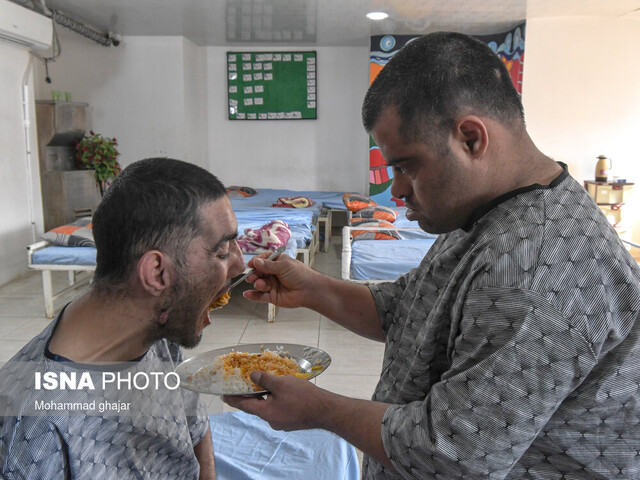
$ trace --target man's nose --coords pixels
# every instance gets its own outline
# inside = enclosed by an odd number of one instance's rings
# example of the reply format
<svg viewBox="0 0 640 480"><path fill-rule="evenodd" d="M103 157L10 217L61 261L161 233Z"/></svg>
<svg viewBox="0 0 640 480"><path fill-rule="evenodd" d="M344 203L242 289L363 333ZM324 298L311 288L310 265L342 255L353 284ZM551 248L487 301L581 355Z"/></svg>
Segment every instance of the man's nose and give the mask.
<svg viewBox="0 0 640 480"><path fill-rule="evenodd" d="M409 196L410 185L406 178L401 174L394 174L390 191L392 196L399 199L403 199Z"/></svg>
<svg viewBox="0 0 640 480"><path fill-rule="evenodd" d="M240 274L244 271L245 267L244 258L241 250L239 245L235 239L230 246L233 260L228 272L227 277L232 278Z"/></svg>

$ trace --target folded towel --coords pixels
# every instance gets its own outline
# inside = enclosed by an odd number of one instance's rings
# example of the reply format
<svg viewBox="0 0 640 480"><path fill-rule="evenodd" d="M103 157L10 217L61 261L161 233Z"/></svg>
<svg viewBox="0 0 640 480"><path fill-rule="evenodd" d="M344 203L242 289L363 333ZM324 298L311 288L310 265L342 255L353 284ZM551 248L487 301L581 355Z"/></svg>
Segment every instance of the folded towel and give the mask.
<svg viewBox="0 0 640 480"><path fill-rule="evenodd" d="M278 198L277 202L272 205L273 207L290 208L305 208L310 206L314 204L312 200L307 197L301 196L297 196L295 197L282 197Z"/></svg>
<svg viewBox="0 0 640 480"><path fill-rule="evenodd" d="M280 220L274 220L257 229L253 229L249 228L245 229L244 234L239 236L237 241L243 253L256 254L272 251L283 245L287 244L291 236L291 231L286 223Z"/></svg>

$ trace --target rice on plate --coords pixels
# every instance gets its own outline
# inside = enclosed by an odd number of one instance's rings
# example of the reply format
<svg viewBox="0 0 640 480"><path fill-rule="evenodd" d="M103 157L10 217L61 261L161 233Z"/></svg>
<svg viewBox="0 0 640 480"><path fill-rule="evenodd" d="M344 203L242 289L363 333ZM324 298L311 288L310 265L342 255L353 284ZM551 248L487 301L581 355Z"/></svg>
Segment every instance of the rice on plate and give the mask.
<svg viewBox="0 0 640 480"><path fill-rule="evenodd" d="M218 395L232 394L237 395L246 395L266 393L266 391L252 382L250 376L252 371L259 370L278 375L289 375L304 379L311 379L323 372L331 362L330 356L318 348L291 344L246 344L205 352L183 362L175 369L181 379L181 385L186 388L200 392Z"/></svg>

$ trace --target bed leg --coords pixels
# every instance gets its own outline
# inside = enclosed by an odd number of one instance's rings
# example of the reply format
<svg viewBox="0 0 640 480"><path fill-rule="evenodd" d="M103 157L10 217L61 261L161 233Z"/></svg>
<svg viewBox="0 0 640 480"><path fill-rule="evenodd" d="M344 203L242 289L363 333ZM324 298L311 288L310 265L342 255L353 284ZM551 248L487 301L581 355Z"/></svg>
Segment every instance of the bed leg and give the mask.
<svg viewBox="0 0 640 480"><path fill-rule="evenodd" d="M268 315L267 320L270 324L275 322L277 306L276 305L269 303L268 306Z"/></svg>
<svg viewBox="0 0 640 480"><path fill-rule="evenodd" d="M319 236L317 231L316 229L316 234L313 239L314 244L309 247L311 247L309 253L309 267L313 267L314 262L315 258L315 254L317 250L319 241Z"/></svg>
<svg viewBox="0 0 640 480"><path fill-rule="evenodd" d="M42 273L43 284L43 288L45 304L45 314L46 318L51 319L54 317L54 308L53 293L52 276L50 270L43 270Z"/></svg>
<svg viewBox="0 0 640 480"><path fill-rule="evenodd" d="M350 268L352 252L351 247L351 227L347 226L344 226L342 232L342 245L341 268L341 275L342 279L346 280L350 280L351 275Z"/></svg>
<svg viewBox="0 0 640 480"><path fill-rule="evenodd" d="M332 211L333 210L329 209L327 215L324 225L324 237L323 252L329 252L329 246L332 228Z"/></svg>
<svg viewBox="0 0 640 480"><path fill-rule="evenodd" d="M322 225L324 230L324 241L322 247L323 252L328 252L329 248L329 244L331 232L332 210L328 208L324 207L318 219L318 230ZM320 248L320 243L318 237L318 251Z"/></svg>

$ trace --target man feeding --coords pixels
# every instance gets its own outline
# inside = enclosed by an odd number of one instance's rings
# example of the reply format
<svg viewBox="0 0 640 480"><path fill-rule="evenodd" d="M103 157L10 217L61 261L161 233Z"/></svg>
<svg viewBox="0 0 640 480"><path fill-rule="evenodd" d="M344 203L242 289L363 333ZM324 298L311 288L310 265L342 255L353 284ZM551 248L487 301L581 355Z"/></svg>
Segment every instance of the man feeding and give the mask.
<svg viewBox="0 0 640 480"><path fill-rule="evenodd" d="M562 165L539 152L526 131L521 101L501 60L483 43L462 34L439 32L416 39L399 51L378 75L365 96L363 122L394 171L392 194L407 201L408 215L426 231L441 234L418 267L396 281L368 287L324 276L291 259L249 261L258 271L247 279L255 286L244 294L255 301L310 308L363 336L385 342L383 369L371 402L337 395L298 379L253 372L253 381L272 393L264 400L226 397L228 404L263 417L275 428L288 430L320 427L339 434L365 453L364 474L365 479L481 479L640 478L640 286L640 270L598 207Z"/></svg>

